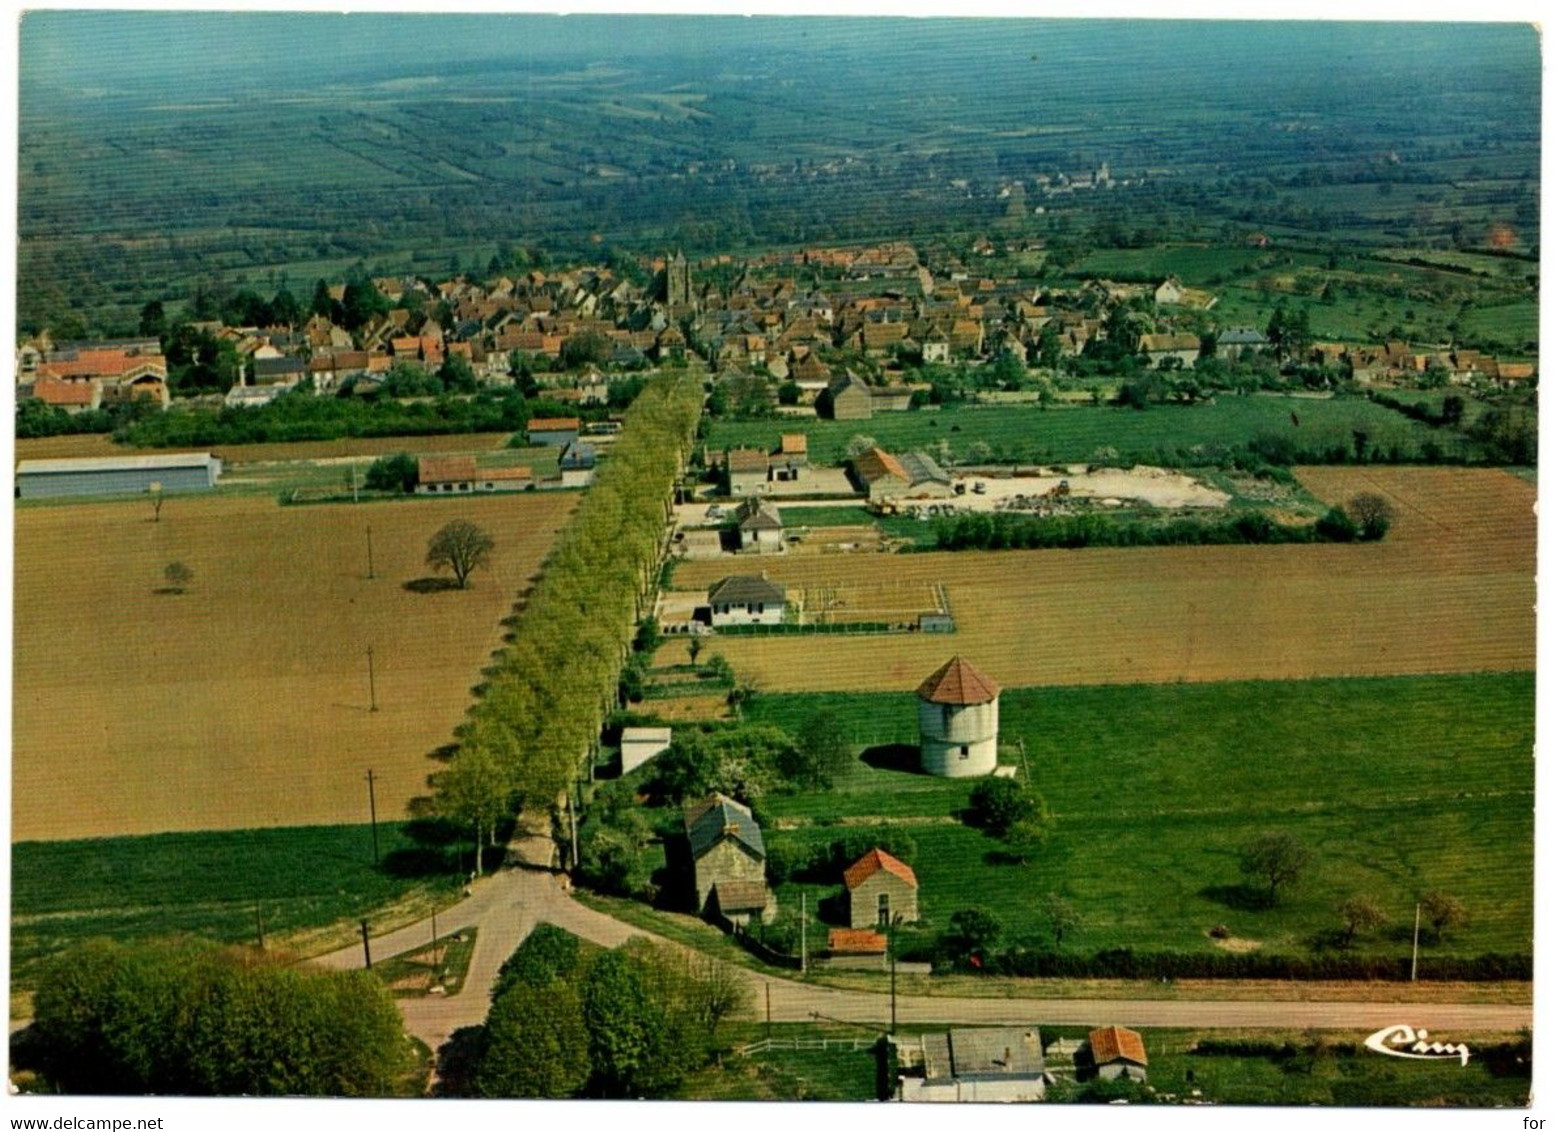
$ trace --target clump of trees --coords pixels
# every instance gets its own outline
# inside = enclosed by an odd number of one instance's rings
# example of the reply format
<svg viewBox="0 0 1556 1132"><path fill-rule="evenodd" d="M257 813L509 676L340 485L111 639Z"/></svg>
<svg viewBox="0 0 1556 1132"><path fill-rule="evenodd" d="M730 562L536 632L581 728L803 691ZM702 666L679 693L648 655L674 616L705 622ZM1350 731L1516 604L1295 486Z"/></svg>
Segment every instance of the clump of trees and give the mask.
<svg viewBox="0 0 1556 1132"><path fill-rule="evenodd" d="M1244 844L1239 851L1239 869L1243 875L1262 886L1266 903L1271 907L1276 903L1280 890L1290 887L1299 880L1311 861L1311 851L1290 833L1266 832L1255 837Z"/></svg>
<svg viewBox="0 0 1556 1132"><path fill-rule="evenodd" d="M365 486L370 490L406 493L413 493L419 480L419 468L417 459L404 452L377 458L372 462L365 476Z"/></svg>
<svg viewBox="0 0 1556 1132"><path fill-rule="evenodd" d="M637 938L612 951L583 950L574 937L550 925L539 925L505 963L494 991L492 1008L478 1038L473 1072L459 1091L482 1097L661 1097L671 1094L686 1076L710 1061L717 1048L720 1028L729 1017L749 1008L752 993L740 975L721 963Z"/></svg>
<svg viewBox="0 0 1556 1132"><path fill-rule="evenodd" d="M254 953L193 942L94 942L61 953L42 973L36 994L30 1048L40 1074L55 1090L78 1094L235 1096L240 1095L373 1097L403 1092L414 1067L396 1007L383 985L369 973L327 971L286 964Z"/></svg>

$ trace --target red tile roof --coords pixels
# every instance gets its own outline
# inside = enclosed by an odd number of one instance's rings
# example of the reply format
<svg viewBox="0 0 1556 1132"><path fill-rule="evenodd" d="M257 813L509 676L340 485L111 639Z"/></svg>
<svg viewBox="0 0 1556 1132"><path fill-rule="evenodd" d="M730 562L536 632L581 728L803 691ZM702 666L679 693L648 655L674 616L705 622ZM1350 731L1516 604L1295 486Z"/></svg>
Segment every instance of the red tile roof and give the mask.
<svg viewBox="0 0 1556 1132"><path fill-rule="evenodd" d="M420 483L471 482L477 478L475 460L474 456L450 456L448 457L422 457L418 459L418 479Z"/></svg>
<svg viewBox="0 0 1556 1132"><path fill-rule="evenodd" d="M806 454L808 450L808 439L806 433L782 434L780 442L780 452L784 455L793 455Z"/></svg>
<svg viewBox="0 0 1556 1132"><path fill-rule="evenodd" d="M1001 689L994 681L959 656L954 657L924 681L916 691L920 698L933 703L960 705L987 703L997 698Z"/></svg>
<svg viewBox="0 0 1556 1132"><path fill-rule="evenodd" d="M90 382L70 382L48 379L35 381L32 395L50 405L59 406L74 405L91 406L94 398L94 385Z"/></svg>
<svg viewBox="0 0 1556 1132"><path fill-rule="evenodd" d="M879 448L872 448L854 458L855 473L865 482L869 484L890 475L906 483L911 483L911 478L896 457Z"/></svg>
<svg viewBox="0 0 1556 1132"><path fill-rule="evenodd" d="M556 418L550 419L536 418L530 420L527 425L527 431L565 431L570 430L576 432L580 426L580 418Z"/></svg>
<svg viewBox="0 0 1556 1132"><path fill-rule="evenodd" d="M845 870L842 877L846 888L853 889L883 869L901 879L914 888L918 887L917 877L908 865L876 847Z"/></svg>
<svg viewBox="0 0 1556 1132"><path fill-rule="evenodd" d="M1100 1066L1119 1059L1131 1061L1143 1066L1147 1064L1147 1057L1142 1037L1138 1032L1115 1025L1094 1030L1088 1036L1095 1064Z"/></svg>
<svg viewBox="0 0 1556 1132"><path fill-rule="evenodd" d="M832 953L866 955L884 955L886 951L887 941L884 935L871 930L834 928L828 931L828 948Z"/></svg>

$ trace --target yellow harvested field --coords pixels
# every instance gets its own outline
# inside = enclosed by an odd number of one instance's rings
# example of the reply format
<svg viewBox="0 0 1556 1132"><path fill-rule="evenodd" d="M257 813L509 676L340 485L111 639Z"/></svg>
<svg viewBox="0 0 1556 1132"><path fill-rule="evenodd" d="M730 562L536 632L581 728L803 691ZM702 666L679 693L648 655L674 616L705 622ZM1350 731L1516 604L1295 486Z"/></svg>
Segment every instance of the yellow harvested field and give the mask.
<svg viewBox="0 0 1556 1132"><path fill-rule="evenodd" d="M336 440L213 446L210 450L226 463L304 461L359 456L374 456L404 452L412 454L480 452L503 449L514 434L507 432L425 436L344 438ZM19 460L142 455L146 451L117 445L105 434L78 435L17 440L15 457Z"/></svg>
<svg viewBox="0 0 1556 1132"><path fill-rule="evenodd" d="M416 500L361 506L282 507L264 498L185 498L157 524L144 507L89 503L17 510L15 517L13 777L13 839L22 840L367 821L367 769L375 770L379 817L400 818L409 799L424 792L430 752L450 741L490 655L501 646L502 621L533 576L578 499L575 493L526 494L457 500ZM469 591L411 592L403 584L430 575L423 562L427 540L444 523L462 517L480 524L496 539L492 568L475 572ZM194 578L183 595L161 593L164 567L176 559L191 567ZM378 712L370 712L367 649L372 646ZM367 579L366 528L371 523L376 579Z"/></svg>
<svg viewBox="0 0 1556 1132"><path fill-rule="evenodd" d="M1326 468L1300 470L1301 480L1320 498L1343 503L1361 491L1375 491L1391 500L1399 517L1386 540L1375 544L1014 551L764 558L761 565L774 580L805 587L862 585L880 581L944 585L958 630L952 635L715 637L708 646L769 691L909 690L952 653L963 653L1005 686L1234 680L1533 669L1535 661L1535 488L1498 470L1433 468ZM675 571L676 587L701 586L740 569L727 561L687 561ZM685 643L664 645L664 662L685 660Z"/></svg>

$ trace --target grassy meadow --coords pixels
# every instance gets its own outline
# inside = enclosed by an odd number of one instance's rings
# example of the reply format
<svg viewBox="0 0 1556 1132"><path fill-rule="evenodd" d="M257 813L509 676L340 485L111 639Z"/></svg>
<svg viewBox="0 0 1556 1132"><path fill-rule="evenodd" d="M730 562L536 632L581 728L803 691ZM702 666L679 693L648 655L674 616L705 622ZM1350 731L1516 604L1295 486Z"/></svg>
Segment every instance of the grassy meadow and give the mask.
<svg viewBox="0 0 1556 1132"><path fill-rule="evenodd" d="M428 912L436 901L455 895L462 871L443 871L444 853L412 837L410 824L387 821L377 827L382 868L374 868L372 832L368 825L317 826L20 843L12 846L11 960L14 987L28 987L42 961L61 948L92 938L137 939L189 933L228 943L256 943L262 921L268 947L286 946L314 939L346 945L358 918L371 915L376 931L396 919L409 921ZM332 934L327 929L344 921L345 930Z"/></svg>
<svg viewBox="0 0 1556 1132"><path fill-rule="evenodd" d="M1015 742L1024 740L1029 774L1056 816L1051 842L1027 864L1010 863L999 844L955 820L973 785L923 776L912 769L916 722L911 694L759 695L746 715L793 729L818 710L833 712L853 747L867 750L827 792L764 799L771 845L828 842L853 825L896 825L916 841L923 916L937 930L960 908L981 906L996 913L1011 939L1043 933L1039 899L1051 891L1068 897L1085 920L1073 947L1197 950L1215 946L1205 933L1217 923L1229 927L1232 947L1306 955L1316 934L1339 927L1338 905L1352 894L1370 895L1391 916L1391 925L1355 943L1358 953L1398 954L1417 895L1438 888L1464 901L1471 921L1425 953L1527 952L1531 946L1533 878L1533 674L1515 673L1459 676L1007 690L1001 698L1002 762L1020 763ZM1258 907L1238 870L1237 849L1249 838L1269 830L1294 834L1314 857L1302 880L1272 910ZM798 904L797 887L780 893L785 906ZM838 888L816 885L813 900Z"/></svg>
<svg viewBox="0 0 1556 1132"><path fill-rule="evenodd" d="M1316 399L1258 395L1217 397L1214 402L1191 406L1162 405L1142 411L1104 406L1079 406L1053 409L974 407L882 414L861 422L797 418L780 421L714 420L707 439L711 450L748 446L773 448L781 432L803 430L808 435L810 458L820 464L840 464L849 441L867 435L892 452L921 448L935 453L943 440L956 461L1086 462L1091 461L1193 464L1213 462L1212 453L1269 434L1287 437L1303 450L1352 447L1354 430L1367 431L1370 445L1416 454L1428 441L1451 453L1468 444L1454 433L1433 429L1370 402L1353 398ZM989 447L987 455L972 448L979 442Z"/></svg>

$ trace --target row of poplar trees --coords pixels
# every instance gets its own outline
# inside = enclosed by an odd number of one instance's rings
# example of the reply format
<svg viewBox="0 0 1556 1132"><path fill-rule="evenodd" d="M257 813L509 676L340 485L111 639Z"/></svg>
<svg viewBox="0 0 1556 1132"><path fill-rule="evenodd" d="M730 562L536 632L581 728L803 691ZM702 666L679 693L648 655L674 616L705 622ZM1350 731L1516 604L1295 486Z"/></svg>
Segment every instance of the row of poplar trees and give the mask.
<svg viewBox="0 0 1556 1132"><path fill-rule="evenodd" d="M650 380L627 412L622 433L547 560L541 578L513 619L512 644L503 652L483 694L459 729L457 750L445 768L429 776L434 811L476 833L478 872L482 846L494 843L497 825L520 810L553 806L572 787L609 714L637 621L650 611L676 482L691 446L704 397L700 381L688 374L669 374Z"/></svg>

